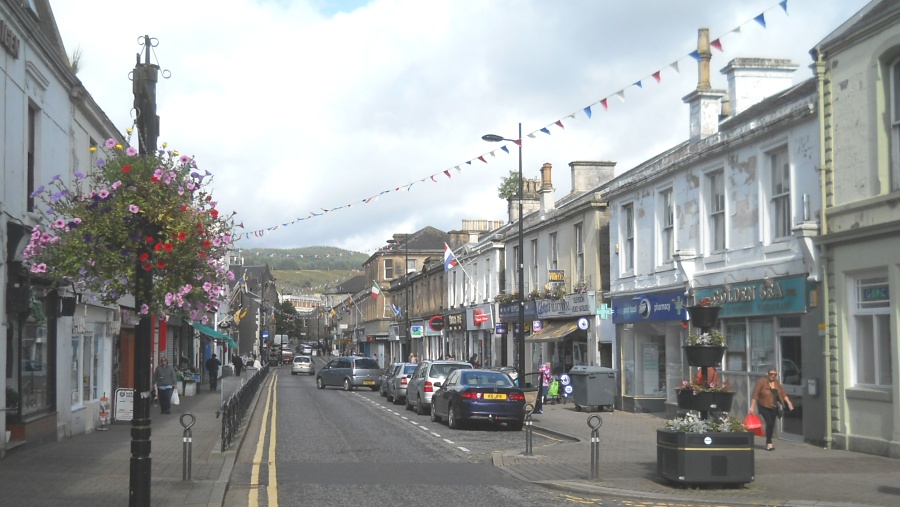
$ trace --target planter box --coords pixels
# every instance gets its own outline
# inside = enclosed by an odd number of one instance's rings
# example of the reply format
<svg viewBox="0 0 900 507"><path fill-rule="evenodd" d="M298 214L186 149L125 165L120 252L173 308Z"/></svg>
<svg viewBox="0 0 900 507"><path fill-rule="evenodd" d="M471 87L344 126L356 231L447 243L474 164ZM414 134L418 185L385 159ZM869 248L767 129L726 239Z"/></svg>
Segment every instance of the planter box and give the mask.
<svg viewBox="0 0 900 507"><path fill-rule="evenodd" d="M658 474L670 482L681 484L745 484L755 480L754 436L751 432L728 433L687 433L661 429L657 433L657 456Z"/></svg>
<svg viewBox="0 0 900 507"><path fill-rule="evenodd" d="M713 306L691 306L686 308L688 312L692 325L704 329L715 327L721 307Z"/></svg>
<svg viewBox="0 0 900 507"><path fill-rule="evenodd" d="M683 347L689 366L705 367L706 366L717 367L721 366L723 356L727 347L723 346L685 345Z"/></svg>
<svg viewBox="0 0 900 507"><path fill-rule="evenodd" d="M676 390L676 397L679 409L694 410L702 412L714 411L723 412L730 412L735 394L734 392L699 392L695 394L692 390L686 389L679 391Z"/></svg>

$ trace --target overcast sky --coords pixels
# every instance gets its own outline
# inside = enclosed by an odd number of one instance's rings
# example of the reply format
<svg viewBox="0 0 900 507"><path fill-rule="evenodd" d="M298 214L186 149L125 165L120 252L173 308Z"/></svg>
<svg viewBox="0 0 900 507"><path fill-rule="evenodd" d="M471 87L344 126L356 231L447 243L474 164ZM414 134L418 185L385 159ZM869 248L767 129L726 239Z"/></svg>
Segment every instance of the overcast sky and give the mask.
<svg viewBox="0 0 900 507"><path fill-rule="evenodd" d="M799 65L794 82L811 77L809 50L865 5L867 0L788 0L786 14L777 0L441 0L156 0L150 3L115 0L50 0L68 53L82 51L80 80L122 132L132 124L131 73L143 34L156 39L151 61L166 71L157 88L162 143L196 157L200 168L213 172L215 197L222 212L237 211L241 248L334 246L367 253L383 246L394 233L410 233L428 225L447 231L461 228L462 219L507 220L506 202L496 197L500 179L518 168L516 145L484 142L480 136L491 133L516 139L518 121L523 123L524 177L538 177L541 164L551 162L557 200L571 191L569 161L603 160L616 162L618 175L688 137L688 107L681 99L697 87L697 63L688 55L696 48L698 28L707 27L724 51L712 50L713 88L727 87L720 70L735 57L789 58ZM766 29L753 19L764 13Z"/></svg>

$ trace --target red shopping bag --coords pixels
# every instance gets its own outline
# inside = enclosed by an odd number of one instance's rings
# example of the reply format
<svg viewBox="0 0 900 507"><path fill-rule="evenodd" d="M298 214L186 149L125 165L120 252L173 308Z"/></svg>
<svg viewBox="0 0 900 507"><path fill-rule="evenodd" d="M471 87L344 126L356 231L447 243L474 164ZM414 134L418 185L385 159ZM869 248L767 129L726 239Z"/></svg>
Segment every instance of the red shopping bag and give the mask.
<svg viewBox="0 0 900 507"><path fill-rule="evenodd" d="M757 415L753 413L749 413L745 418L744 423L748 430L758 436L765 436L765 433L762 427L761 421Z"/></svg>

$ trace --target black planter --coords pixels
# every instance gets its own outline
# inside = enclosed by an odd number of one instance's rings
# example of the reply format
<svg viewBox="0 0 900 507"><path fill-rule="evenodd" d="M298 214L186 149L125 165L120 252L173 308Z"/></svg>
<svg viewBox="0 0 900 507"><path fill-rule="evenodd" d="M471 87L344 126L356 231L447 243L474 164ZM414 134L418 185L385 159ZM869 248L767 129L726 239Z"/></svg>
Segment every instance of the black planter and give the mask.
<svg viewBox="0 0 900 507"><path fill-rule="evenodd" d="M749 432L725 433L687 433L663 429L657 431L657 450L658 472L663 478L671 482L683 484L745 484L755 480L754 443L754 435Z"/></svg>
<svg viewBox="0 0 900 507"><path fill-rule="evenodd" d="M718 319L719 312L722 307L714 306L689 306L687 309L692 325L703 329L707 329L715 326Z"/></svg>
<svg viewBox="0 0 900 507"><path fill-rule="evenodd" d="M689 366L708 366L717 367L721 366L722 358L727 347L723 346L684 345L683 347Z"/></svg>
<svg viewBox="0 0 900 507"><path fill-rule="evenodd" d="M731 408L735 394L734 392L698 392L695 394L691 389L684 389L676 392L677 403L679 408L685 410L694 410L702 412L714 411L723 412L728 412Z"/></svg>

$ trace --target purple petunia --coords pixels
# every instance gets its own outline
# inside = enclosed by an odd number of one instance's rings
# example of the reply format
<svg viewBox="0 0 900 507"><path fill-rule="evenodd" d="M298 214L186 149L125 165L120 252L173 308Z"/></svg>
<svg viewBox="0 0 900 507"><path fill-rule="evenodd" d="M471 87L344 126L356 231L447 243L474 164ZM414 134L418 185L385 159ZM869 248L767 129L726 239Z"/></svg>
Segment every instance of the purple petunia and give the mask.
<svg viewBox="0 0 900 507"><path fill-rule="evenodd" d="M102 158L98 158L98 159L96 163L97 167L104 167L106 164L106 160Z"/></svg>
<svg viewBox="0 0 900 507"><path fill-rule="evenodd" d="M85 174L81 172L75 172L74 175L76 178L81 179L85 177Z"/></svg>

